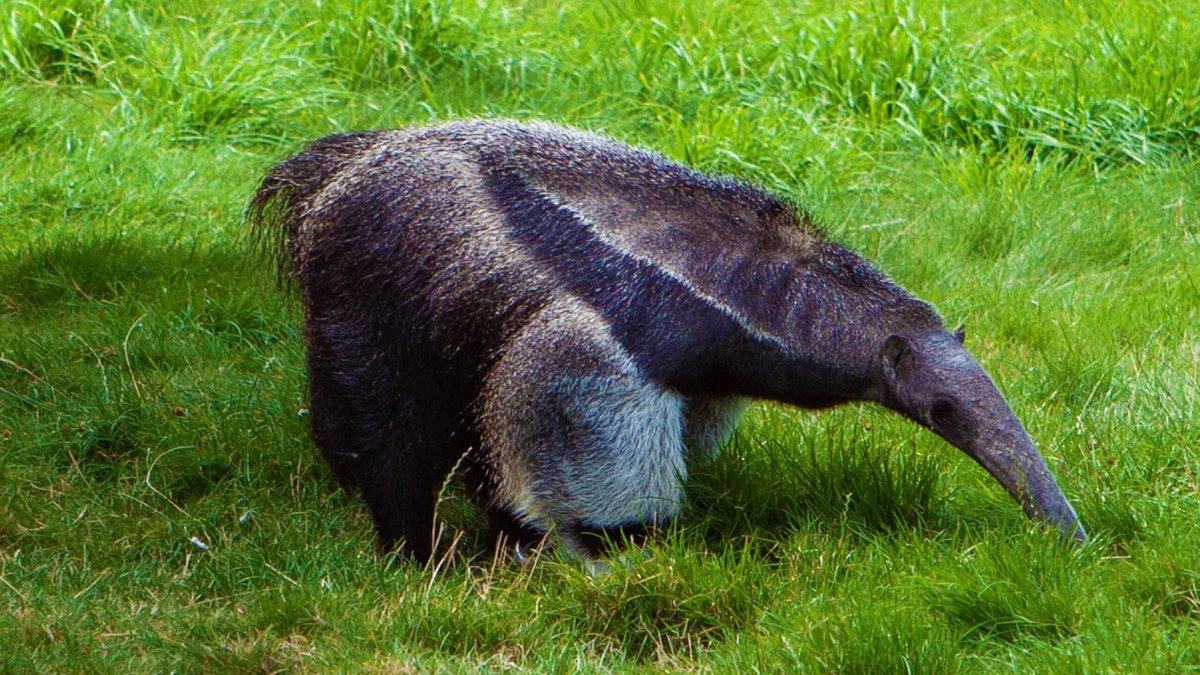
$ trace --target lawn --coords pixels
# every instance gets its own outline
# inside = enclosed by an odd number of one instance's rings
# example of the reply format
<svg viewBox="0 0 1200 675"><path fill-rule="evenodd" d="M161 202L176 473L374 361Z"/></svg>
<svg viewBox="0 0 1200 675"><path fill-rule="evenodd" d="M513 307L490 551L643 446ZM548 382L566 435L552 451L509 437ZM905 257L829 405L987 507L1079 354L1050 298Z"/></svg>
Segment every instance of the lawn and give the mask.
<svg viewBox="0 0 1200 675"><path fill-rule="evenodd" d="M98 0L9 0L0 7L0 671L55 671L642 670L906 672L1200 670L1200 2L765 2L647 0L599 2L363 0L315 3ZM928 432L870 405L814 413L757 403L722 456L694 470L682 519L604 575L590 576L576 560L547 554L526 567L492 556L481 538L480 516L452 484L440 504L443 555L433 568L389 562L377 549L362 500L340 489L308 437L300 309L249 241L241 215L263 172L310 140L333 131L391 127L471 116L540 118L607 133L707 171L758 183L805 207L822 226L968 331L967 343L1024 421L1093 538L1074 547L1032 524L981 467Z"/></svg>

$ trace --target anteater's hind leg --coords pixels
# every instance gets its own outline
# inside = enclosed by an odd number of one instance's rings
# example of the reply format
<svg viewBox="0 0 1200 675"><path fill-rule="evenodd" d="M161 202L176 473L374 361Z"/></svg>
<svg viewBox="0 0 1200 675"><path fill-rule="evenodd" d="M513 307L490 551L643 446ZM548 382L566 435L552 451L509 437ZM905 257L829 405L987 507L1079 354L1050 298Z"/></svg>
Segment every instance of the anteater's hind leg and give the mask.
<svg viewBox="0 0 1200 675"><path fill-rule="evenodd" d="M484 443L490 450L497 478L495 504L510 511L522 525L539 530L555 529L558 538L577 552L594 559L606 532L637 530L669 521L679 512L685 471L683 442L683 400L679 395L646 380L593 311L575 303L560 303L547 309L517 337L490 373L483 399Z"/></svg>
<svg viewBox="0 0 1200 675"><path fill-rule="evenodd" d="M458 459L468 450L461 426L456 421L461 409L451 410L437 394L419 387L405 387L375 399L368 404L372 409L364 426L364 452L360 482L364 498L371 512L381 544L385 550L396 550L421 562L427 561L434 551L434 515L438 493Z"/></svg>
<svg viewBox="0 0 1200 675"><path fill-rule="evenodd" d="M440 360L434 355L398 351L394 340L374 342L362 338L350 324L334 322L328 317L309 325L310 373L310 409L314 439L344 483L359 487L371 512L381 546L423 562L430 558L433 547L434 512L437 495L447 476L471 443L462 421L465 405L457 391L449 388L449 377L440 371Z"/></svg>
<svg viewBox="0 0 1200 675"><path fill-rule="evenodd" d="M344 376L339 377L339 363L334 346L319 336L310 336L308 340L307 369L309 396L309 417L311 432L315 443L344 487L355 488L359 487L360 443L356 436L355 408L350 390L343 381L351 379Z"/></svg>

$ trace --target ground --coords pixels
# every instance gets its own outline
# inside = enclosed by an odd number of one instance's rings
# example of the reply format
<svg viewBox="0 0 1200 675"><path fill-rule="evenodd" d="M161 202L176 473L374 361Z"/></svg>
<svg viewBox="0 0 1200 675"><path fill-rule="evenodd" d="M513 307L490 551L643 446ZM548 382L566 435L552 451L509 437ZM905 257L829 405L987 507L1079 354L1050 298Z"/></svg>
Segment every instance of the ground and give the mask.
<svg viewBox="0 0 1200 675"><path fill-rule="evenodd" d="M0 671L579 669L922 671L1030 670L1172 672L1200 668L1200 7L1198 2L759 2L651 0L576 4L359 0L336 3L65 1L12 1L0 8L0 645ZM389 564L376 550L362 502L338 487L307 436L300 311L244 237L241 212L266 168L322 134L480 115L541 118L606 132L700 168L758 183L809 209L820 224L968 330L968 343L1030 430L1094 539L1075 548L1034 527L983 470L930 434L877 408L853 406L814 415L758 403L724 455L692 476L684 517L609 574L590 577L577 562L547 557L525 567L492 558L479 541L478 515L451 485L441 503L444 558L431 569Z"/></svg>

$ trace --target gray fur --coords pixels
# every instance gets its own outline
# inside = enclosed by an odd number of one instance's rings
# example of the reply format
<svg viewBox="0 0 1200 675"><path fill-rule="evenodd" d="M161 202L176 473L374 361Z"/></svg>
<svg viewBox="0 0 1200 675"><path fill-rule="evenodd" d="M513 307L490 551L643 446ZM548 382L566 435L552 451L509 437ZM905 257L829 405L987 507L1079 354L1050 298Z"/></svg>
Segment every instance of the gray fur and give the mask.
<svg viewBox="0 0 1200 675"><path fill-rule="evenodd" d="M342 480L362 487L384 543L421 558L429 556L430 492L466 451L480 469L479 489L499 529L556 530L577 550L582 530L665 522L677 514L689 456L710 456L727 440L746 401L759 397L816 409L856 400L876 400L931 428L980 460L1034 515L1076 528L1074 514L1002 397L934 311L844 247L828 240L804 215L762 190L726 179L709 177L603 137L540 123L471 120L428 127L328 137L273 169L252 203L251 219L281 247L283 275L298 280L305 305L314 436ZM954 401L958 427L929 417L933 402Z"/></svg>
<svg viewBox="0 0 1200 675"><path fill-rule="evenodd" d="M498 485L494 498L497 504L513 511L528 524L544 530L558 523L578 523L594 527L640 522L661 523L676 515L682 496L680 481L686 477L682 438L684 397L644 378L596 313L577 301L568 299L549 305L515 337L489 373L483 394L482 420L485 446L496 449Z"/></svg>

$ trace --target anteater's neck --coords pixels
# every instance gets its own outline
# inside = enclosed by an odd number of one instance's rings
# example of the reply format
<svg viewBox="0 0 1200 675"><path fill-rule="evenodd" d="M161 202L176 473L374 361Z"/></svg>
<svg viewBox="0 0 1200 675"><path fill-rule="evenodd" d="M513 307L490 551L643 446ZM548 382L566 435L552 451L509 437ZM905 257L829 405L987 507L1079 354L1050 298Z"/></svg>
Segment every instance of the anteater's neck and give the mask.
<svg viewBox="0 0 1200 675"><path fill-rule="evenodd" d="M873 373L883 343L890 334L905 334L942 328L942 321L928 304L916 299L853 252L835 243L822 242L816 246L811 257L775 266L772 274L745 274L740 280L754 279L751 285L738 290L743 304L754 298L774 305L756 313L748 304L744 316L774 316L769 325L734 322L712 335L712 353L718 355L711 363L710 380L728 388L730 393L781 401L802 407L817 408L873 398ZM697 347L698 363L705 363L705 347Z"/></svg>

